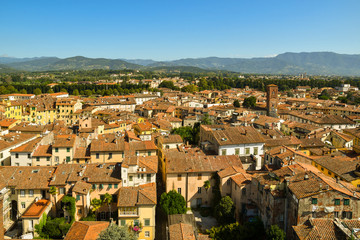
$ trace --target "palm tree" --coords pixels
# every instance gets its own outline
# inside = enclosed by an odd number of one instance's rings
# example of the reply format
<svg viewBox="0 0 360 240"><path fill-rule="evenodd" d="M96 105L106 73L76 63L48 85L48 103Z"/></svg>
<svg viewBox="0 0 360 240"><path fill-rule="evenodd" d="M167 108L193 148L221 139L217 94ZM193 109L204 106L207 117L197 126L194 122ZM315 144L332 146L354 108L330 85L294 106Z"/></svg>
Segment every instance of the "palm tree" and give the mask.
<svg viewBox="0 0 360 240"><path fill-rule="evenodd" d="M55 210L55 217L57 213L56 202L56 197L58 193L57 188L55 186L51 186L49 190L49 192L52 197L53 203Z"/></svg>
<svg viewBox="0 0 360 240"><path fill-rule="evenodd" d="M207 193L208 190L208 188L209 190L211 186L210 181L206 180L204 183L203 187L204 187Z"/></svg>
<svg viewBox="0 0 360 240"><path fill-rule="evenodd" d="M96 213L97 213L97 211L101 206L102 204L100 199L95 198L91 200L90 206L92 207L92 211Z"/></svg>
<svg viewBox="0 0 360 240"><path fill-rule="evenodd" d="M107 204L109 208L110 216L111 219L111 212L112 214L111 209L111 204L113 200L112 197L113 196L108 193L107 192L104 196L103 200L102 201L103 204Z"/></svg>

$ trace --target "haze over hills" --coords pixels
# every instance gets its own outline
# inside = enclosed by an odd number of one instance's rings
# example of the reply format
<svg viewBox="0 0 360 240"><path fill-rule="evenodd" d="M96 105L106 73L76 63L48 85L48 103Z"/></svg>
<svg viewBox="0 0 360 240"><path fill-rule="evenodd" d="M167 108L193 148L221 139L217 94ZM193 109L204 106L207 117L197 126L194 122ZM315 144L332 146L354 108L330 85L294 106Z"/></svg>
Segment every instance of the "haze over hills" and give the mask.
<svg viewBox="0 0 360 240"><path fill-rule="evenodd" d="M148 59L132 59L134 60L120 59L88 58L80 56L62 59L54 57L29 58L25 59L16 58L6 59L6 57L0 57L0 62L13 69L29 71L68 70L112 69L113 70L130 69L155 70L161 69L165 70L198 72L203 70L204 72L208 71L221 70L245 73L276 74L297 74L306 73L314 75L331 75L360 76L360 55L339 54L331 52L312 52L308 53L286 53L280 54L275 57L263 58L220 58L216 57L198 58L189 58L170 61L156 61Z"/></svg>

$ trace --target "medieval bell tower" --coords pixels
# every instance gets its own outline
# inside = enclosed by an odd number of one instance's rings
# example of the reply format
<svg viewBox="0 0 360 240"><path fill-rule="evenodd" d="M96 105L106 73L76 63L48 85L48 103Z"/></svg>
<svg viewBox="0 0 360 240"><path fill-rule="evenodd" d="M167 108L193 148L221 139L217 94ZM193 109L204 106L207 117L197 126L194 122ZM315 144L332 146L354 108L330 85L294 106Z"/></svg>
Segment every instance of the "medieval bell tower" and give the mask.
<svg viewBox="0 0 360 240"><path fill-rule="evenodd" d="M269 84L271 85L267 85L267 107L267 115L271 117L277 117L277 113L278 97L278 86L273 84Z"/></svg>

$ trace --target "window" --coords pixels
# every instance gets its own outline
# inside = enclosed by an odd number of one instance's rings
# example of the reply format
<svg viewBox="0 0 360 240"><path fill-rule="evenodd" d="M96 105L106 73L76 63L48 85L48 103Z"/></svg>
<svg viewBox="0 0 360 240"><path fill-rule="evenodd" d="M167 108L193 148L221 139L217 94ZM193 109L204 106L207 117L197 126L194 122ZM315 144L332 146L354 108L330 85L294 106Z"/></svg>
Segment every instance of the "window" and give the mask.
<svg viewBox="0 0 360 240"><path fill-rule="evenodd" d="M59 188L59 194L65 194L65 188Z"/></svg>
<svg viewBox="0 0 360 240"><path fill-rule="evenodd" d="M11 194L15 194L15 189L13 188L11 188Z"/></svg>
<svg viewBox="0 0 360 240"><path fill-rule="evenodd" d="M25 202L21 202L21 206L24 210L26 207L26 206Z"/></svg>
<svg viewBox="0 0 360 240"><path fill-rule="evenodd" d="M67 148L67 152L70 152L70 148Z"/></svg>
<svg viewBox="0 0 360 240"><path fill-rule="evenodd" d="M337 205L340 205L340 199L335 199L335 203L333 204Z"/></svg>
<svg viewBox="0 0 360 240"><path fill-rule="evenodd" d="M178 188L177 190L180 195L181 193L181 188Z"/></svg>
<svg viewBox="0 0 360 240"><path fill-rule="evenodd" d="M82 210L80 209L78 209L78 213L81 214L82 214Z"/></svg>
<svg viewBox="0 0 360 240"><path fill-rule="evenodd" d="M29 190L29 196L31 196L31 198L34 194L34 190Z"/></svg>
<svg viewBox="0 0 360 240"><path fill-rule="evenodd" d="M112 188L112 184L108 184L108 188L111 189Z"/></svg>
<svg viewBox="0 0 360 240"><path fill-rule="evenodd" d="M334 211L334 218L338 218L339 216L339 212L338 211Z"/></svg>
<svg viewBox="0 0 360 240"><path fill-rule="evenodd" d="M133 176L129 176L129 181L133 181Z"/></svg>
<svg viewBox="0 0 360 240"><path fill-rule="evenodd" d="M99 184L99 189L103 189L103 187L104 189L103 184Z"/></svg>
<svg viewBox="0 0 360 240"><path fill-rule="evenodd" d="M145 231L145 237L150 237L150 231Z"/></svg>
<svg viewBox="0 0 360 240"><path fill-rule="evenodd" d="M248 155L250 154L250 148L245 148L245 154Z"/></svg>
<svg viewBox="0 0 360 240"><path fill-rule="evenodd" d="M36 157L36 161L39 162L40 161L40 157Z"/></svg>
<svg viewBox="0 0 360 240"><path fill-rule="evenodd" d="M97 187L96 183L95 185L94 183L92 186L93 189L96 189Z"/></svg>
<svg viewBox="0 0 360 240"><path fill-rule="evenodd" d="M80 199L80 195L76 195L76 201L79 201Z"/></svg>
<svg viewBox="0 0 360 240"><path fill-rule="evenodd" d="M227 183L228 186L230 186L231 182L229 178L226 183Z"/></svg>
<svg viewBox="0 0 360 240"><path fill-rule="evenodd" d="M344 199L344 205L349 205L350 203L350 199Z"/></svg>
<svg viewBox="0 0 360 240"><path fill-rule="evenodd" d="M202 174L200 172L198 175L198 180L201 180L202 178Z"/></svg>
<svg viewBox="0 0 360 240"><path fill-rule="evenodd" d="M151 156L151 151L148 151L148 156Z"/></svg>
<svg viewBox="0 0 360 240"><path fill-rule="evenodd" d="M345 218L352 219L352 212L348 211L343 211L342 214L342 218Z"/></svg>
<svg viewBox="0 0 360 240"><path fill-rule="evenodd" d="M144 225L146 226L150 226L150 219L144 219Z"/></svg>
<svg viewBox="0 0 360 240"><path fill-rule="evenodd" d="M114 184L114 188L118 188L118 184Z"/></svg>
<svg viewBox="0 0 360 240"><path fill-rule="evenodd" d="M47 161L50 161L50 157L47 157Z"/></svg>
<svg viewBox="0 0 360 240"><path fill-rule="evenodd" d="M111 159L112 159L112 153L109 153L109 154L108 158Z"/></svg>
<svg viewBox="0 0 360 240"><path fill-rule="evenodd" d="M181 180L182 175L180 174L179 173L177 179L178 177L178 181L182 181Z"/></svg>
<svg viewBox="0 0 360 240"><path fill-rule="evenodd" d="M99 153L96 153L96 159L99 159Z"/></svg>
<svg viewBox="0 0 360 240"><path fill-rule="evenodd" d="M59 162L59 157L57 155L55 158L55 162Z"/></svg>
<svg viewBox="0 0 360 240"><path fill-rule="evenodd" d="M58 148L55 148L55 152L58 152Z"/></svg>
<svg viewBox="0 0 360 240"><path fill-rule="evenodd" d="M312 198L312 204L317 204L317 198Z"/></svg>
<svg viewBox="0 0 360 240"><path fill-rule="evenodd" d="M151 174L147 174L146 176L146 180L147 182L151 182Z"/></svg>
<svg viewBox="0 0 360 240"><path fill-rule="evenodd" d="M19 158L19 154L17 152L15 155L15 158Z"/></svg>
<svg viewBox="0 0 360 240"><path fill-rule="evenodd" d="M240 150L241 149L237 148L235 150L235 155L239 155L240 154Z"/></svg>
<svg viewBox="0 0 360 240"><path fill-rule="evenodd" d="M25 190L20 190L20 196L23 197L25 196Z"/></svg>
<svg viewBox="0 0 360 240"><path fill-rule="evenodd" d="M70 162L70 157L68 155L66 158L66 162Z"/></svg>
<svg viewBox="0 0 360 240"><path fill-rule="evenodd" d="M222 149L222 154L220 155L226 155L226 149Z"/></svg>
<svg viewBox="0 0 360 240"><path fill-rule="evenodd" d="M28 154L28 158L31 158L31 154Z"/></svg>
<svg viewBox="0 0 360 240"><path fill-rule="evenodd" d="M258 147L254 147L254 155L258 155Z"/></svg>
<svg viewBox="0 0 360 240"><path fill-rule="evenodd" d="M126 220L121 220L120 223L121 221L121 226L125 226L126 224Z"/></svg>
<svg viewBox="0 0 360 240"><path fill-rule="evenodd" d="M197 190L198 194L201 194L201 187L198 187L198 192Z"/></svg>
<svg viewBox="0 0 360 240"><path fill-rule="evenodd" d="M139 220L134 220L134 226L139 226Z"/></svg>

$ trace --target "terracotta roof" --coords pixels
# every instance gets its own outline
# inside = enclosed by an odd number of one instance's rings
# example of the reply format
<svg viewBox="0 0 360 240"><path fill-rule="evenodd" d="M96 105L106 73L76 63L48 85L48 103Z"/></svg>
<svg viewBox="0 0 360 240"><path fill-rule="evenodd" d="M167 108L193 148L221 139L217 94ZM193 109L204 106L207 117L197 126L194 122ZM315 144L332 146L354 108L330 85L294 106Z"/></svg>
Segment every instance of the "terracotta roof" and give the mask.
<svg viewBox="0 0 360 240"><path fill-rule="evenodd" d="M173 134L169 135L160 137L162 138L162 140L163 144L178 143L183 143L183 141L180 135L176 134Z"/></svg>
<svg viewBox="0 0 360 240"><path fill-rule="evenodd" d="M40 142L42 138L39 137L35 139L18 147L14 149L10 150L10 152L33 152L38 143Z"/></svg>
<svg viewBox="0 0 360 240"><path fill-rule="evenodd" d="M241 159L235 155L224 155L220 156L212 155L208 155L208 156L201 152L197 152L193 153L189 152L179 151L176 149L172 149L168 150L165 150L165 154L167 162L166 167L166 173L174 173L197 172L215 172L220 171L228 167L233 166L237 166L242 167Z"/></svg>
<svg viewBox="0 0 360 240"><path fill-rule="evenodd" d="M20 144L37 136L34 134L13 133L10 133L2 136L0 136L0 150L6 149L12 146Z"/></svg>
<svg viewBox="0 0 360 240"><path fill-rule="evenodd" d="M222 178L233 175L239 173L245 173L245 171L242 166L230 166L218 172L219 177Z"/></svg>
<svg viewBox="0 0 360 240"><path fill-rule="evenodd" d="M72 158L77 159L90 159L90 149L86 147L77 147L75 150L74 157Z"/></svg>
<svg viewBox="0 0 360 240"><path fill-rule="evenodd" d="M4 127L7 128L11 125L19 121L20 120L15 119L11 119L7 118L0 121L0 127Z"/></svg>
<svg viewBox="0 0 360 240"><path fill-rule="evenodd" d="M157 200L156 199L156 183L148 183L150 184L141 185L137 187L123 187L119 189L118 200L118 207L127 207L141 205L156 205Z"/></svg>
<svg viewBox="0 0 360 240"><path fill-rule="evenodd" d="M92 185L83 181L77 181L74 186L72 190L74 192L83 194L87 194L91 189Z"/></svg>
<svg viewBox="0 0 360 240"><path fill-rule="evenodd" d="M41 145L37 147L32 156L35 157L51 157L52 155L52 146L50 145Z"/></svg>
<svg viewBox="0 0 360 240"><path fill-rule="evenodd" d="M22 218L40 218L46 209L51 203L51 201L46 199L42 199L35 202L30 205L22 216Z"/></svg>
<svg viewBox="0 0 360 240"><path fill-rule="evenodd" d="M0 174L6 182L6 186L11 187L17 189L48 189L49 187L48 185L51 177L56 167L50 166L19 166L4 166L0 168Z"/></svg>
<svg viewBox="0 0 360 240"><path fill-rule="evenodd" d="M347 237L335 224L333 219L312 218L308 220L308 221L301 225L297 226L293 226L293 230L294 229L296 234L300 240L313 240L317 239L322 240L328 240L347 239Z"/></svg>
<svg viewBox="0 0 360 240"><path fill-rule="evenodd" d="M169 232L170 240L196 240L195 233L193 228L192 225L183 223L179 223L177 224L173 224L169 226Z"/></svg>
<svg viewBox="0 0 360 240"><path fill-rule="evenodd" d="M73 223L73 224L69 230L64 240L97 240L98 237L101 232L108 228L108 227L110 223L105 221L78 221Z"/></svg>
<svg viewBox="0 0 360 240"><path fill-rule="evenodd" d="M58 135L55 137L53 147L74 147L75 142L76 138L76 135L72 134L70 135Z"/></svg>

